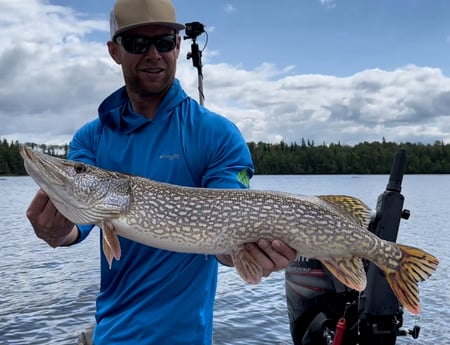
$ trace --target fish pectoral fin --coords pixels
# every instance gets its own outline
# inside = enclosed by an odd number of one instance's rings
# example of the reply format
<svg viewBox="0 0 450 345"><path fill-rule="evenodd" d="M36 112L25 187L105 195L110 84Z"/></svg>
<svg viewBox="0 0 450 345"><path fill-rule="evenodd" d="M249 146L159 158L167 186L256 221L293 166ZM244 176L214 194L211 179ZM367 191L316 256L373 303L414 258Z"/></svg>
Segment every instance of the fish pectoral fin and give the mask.
<svg viewBox="0 0 450 345"><path fill-rule="evenodd" d="M106 221L102 221L102 230L103 252L111 270L113 258L120 261L121 253L121 249L119 240L117 235L116 235L114 227L112 223Z"/></svg>
<svg viewBox="0 0 450 345"><path fill-rule="evenodd" d="M321 258L319 259L326 268L342 283L348 287L358 291L362 291L365 289L367 282L366 275L363 264L362 260L358 257L346 257L342 258Z"/></svg>
<svg viewBox="0 0 450 345"><path fill-rule="evenodd" d="M258 263L255 258L250 252L246 250L244 245L232 249L231 254L233 261L235 267L242 279L247 282L253 284L259 283L263 275L263 269Z"/></svg>

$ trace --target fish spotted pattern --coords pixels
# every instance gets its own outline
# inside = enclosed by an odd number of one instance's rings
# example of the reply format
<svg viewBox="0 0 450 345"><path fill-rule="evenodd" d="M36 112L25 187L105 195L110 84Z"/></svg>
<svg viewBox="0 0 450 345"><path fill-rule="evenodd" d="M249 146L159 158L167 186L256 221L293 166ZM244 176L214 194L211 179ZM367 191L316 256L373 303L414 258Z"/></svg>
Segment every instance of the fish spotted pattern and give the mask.
<svg viewBox="0 0 450 345"><path fill-rule="evenodd" d="M243 279L251 283L258 283L262 276L262 269L248 251L244 250L244 244L263 238L270 240L280 239L296 250L299 255L320 260L324 266L344 284L360 292L366 288L366 277L362 259L366 259L377 265L383 272L394 293L408 310L417 315L420 311L418 283L428 278L438 266L438 259L423 250L383 240L366 229L370 220L370 209L362 202L354 197L342 195L304 196L286 193L252 190L191 188L162 183L140 177L105 170L86 164L52 157L22 146L21 152L27 172L48 195L60 212L71 221L78 224L95 224L103 230L104 253L111 266L113 259L119 260L121 255L119 236L147 245L177 252L212 254L230 254L237 270Z"/></svg>

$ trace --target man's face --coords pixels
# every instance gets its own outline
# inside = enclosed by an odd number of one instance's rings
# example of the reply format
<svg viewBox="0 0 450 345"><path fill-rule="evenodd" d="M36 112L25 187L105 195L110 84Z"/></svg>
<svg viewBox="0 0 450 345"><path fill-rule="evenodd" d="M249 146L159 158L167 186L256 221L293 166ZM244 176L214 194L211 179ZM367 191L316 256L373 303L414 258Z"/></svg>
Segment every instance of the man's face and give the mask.
<svg viewBox="0 0 450 345"><path fill-rule="evenodd" d="M109 42L108 45L110 53L114 60L122 66L123 73L128 92L140 97L145 97L163 95L172 84L175 77L176 69L176 61L179 55L181 38L177 34L175 48L167 52L159 52L153 43L146 52L141 54L134 54L126 50L121 44L117 43ZM121 37L134 37L155 38L173 34L174 30L168 27L151 25L128 30Z"/></svg>

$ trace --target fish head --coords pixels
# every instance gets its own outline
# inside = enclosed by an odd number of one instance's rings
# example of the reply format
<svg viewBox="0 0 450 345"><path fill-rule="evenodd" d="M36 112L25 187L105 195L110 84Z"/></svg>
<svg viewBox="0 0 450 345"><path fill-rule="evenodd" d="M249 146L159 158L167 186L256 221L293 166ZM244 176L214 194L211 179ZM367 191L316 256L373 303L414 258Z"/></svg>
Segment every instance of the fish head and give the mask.
<svg viewBox="0 0 450 345"><path fill-rule="evenodd" d="M47 194L58 210L67 218L76 224L99 224L102 220L115 218L126 212L129 207L132 197L132 182L129 175L123 174L102 169L88 164L55 157L31 149L25 146L21 146L20 151L26 171Z"/></svg>

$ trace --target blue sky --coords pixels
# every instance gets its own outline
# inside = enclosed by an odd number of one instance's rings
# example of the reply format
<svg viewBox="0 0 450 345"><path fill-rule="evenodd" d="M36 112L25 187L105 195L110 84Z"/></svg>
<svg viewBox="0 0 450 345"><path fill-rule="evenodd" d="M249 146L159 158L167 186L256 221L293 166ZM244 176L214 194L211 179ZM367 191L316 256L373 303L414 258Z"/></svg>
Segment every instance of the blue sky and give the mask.
<svg viewBox="0 0 450 345"><path fill-rule="evenodd" d="M199 21L206 25L209 41L203 56L207 107L235 121L248 141L291 142L307 138L319 142L339 142L351 144L384 139L399 142L409 141L432 143L436 140L450 141L450 2L443 0L295 0L265 1L173 0L180 23ZM49 142L68 141L75 130L94 116L98 105L104 97L122 84L120 68L112 63L105 49L105 43L108 38L108 19L113 0L28 0L12 4L0 3L0 12L11 14L0 20L0 35L7 38L0 50L0 76L4 73L10 82L0 87L0 117L7 125L0 129L0 137L21 140L28 138ZM185 56L191 45L188 39L183 45L177 76L190 94L197 99L196 72ZM65 120L62 125L55 125L63 109ZM201 47L207 37L203 35L198 39Z"/></svg>
<svg viewBox="0 0 450 345"><path fill-rule="evenodd" d="M446 74L450 73L449 65L450 31L450 3L446 0L376 0L343 0L339 1L299 0L262 1L252 0L229 1L205 0L174 0L179 21L183 23L195 21L199 21L206 25L210 38L208 49L220 51L220 57L211 61L241 64L248 68L253 68L265 62L272 62L281 68L293 64L296 73L318 73L347 76L368 68L392 69L408 64L441 67ZM78 11L107 20L107 16L114 0L51 0L50 3L71 7ZM107 40L107 35L97 35L98 40Z"/></svg>

